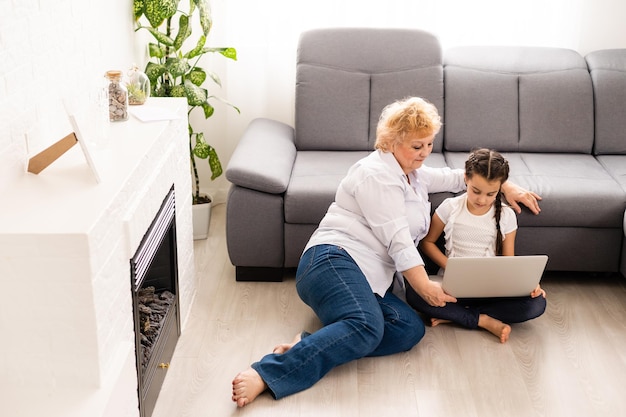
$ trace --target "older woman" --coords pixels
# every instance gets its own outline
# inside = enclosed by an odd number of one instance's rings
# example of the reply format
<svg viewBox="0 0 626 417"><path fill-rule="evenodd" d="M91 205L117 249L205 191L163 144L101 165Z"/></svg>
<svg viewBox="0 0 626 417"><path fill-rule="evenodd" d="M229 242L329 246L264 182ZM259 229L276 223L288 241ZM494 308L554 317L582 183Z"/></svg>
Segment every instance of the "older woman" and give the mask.
<svg viewBox="0 0 626 417"><path fill-rule="evenodd" d="M409 350L420 341L424 334L424 324L415 311L391 292L395 271L401 271L414 290L431 306L441 306L457 300L444 292L439 284L430 280L415 244L428 232L430 221L429 193L445 191L459 192L465 189L463 170L427 167L422 164L432 151L433 141L442 124L435 106L420 98L413 97L392 103L383 110L377 129L376 151L353 165L338 187L335 199L305 248L296 272L296 288L301 299L313 309L323 324L322 328L312 334L303 332L290 343L279 345L269 354L235 377L232 383L232 399L242 408L267 389L276 400L309 388L334 367L365 356L381 356ZM519 211L516 201L522 202L537 214L539 196L506 182L502 187L508 201Z"/></svg>

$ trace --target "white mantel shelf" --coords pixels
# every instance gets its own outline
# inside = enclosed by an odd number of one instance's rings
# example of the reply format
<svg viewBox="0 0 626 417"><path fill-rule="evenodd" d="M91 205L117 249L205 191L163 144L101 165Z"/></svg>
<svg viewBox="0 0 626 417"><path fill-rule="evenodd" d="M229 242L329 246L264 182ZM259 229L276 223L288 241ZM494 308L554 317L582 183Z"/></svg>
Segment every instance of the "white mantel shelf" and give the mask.
<svg viewBox="0 0 626 417"><path fill-rule="evenodd" d="M11 203L0 205L0 234L16 233L86 233L91 229L101 216L105 215L109 205L124 189L129 181L138 180L132 176L139 170L142 159L150 157L148 151L170 124L169 120L143 123L131 116L128 121L112 123L108 126L109 138L104 149L90 148L103 181L97 183L78 144L38 175L26 173L6 190L1 200ZM151 98L145 106L164 107L178 114L182 118L186 118L186 112L182 113L184 100Z"/></svg>
<svg viewBox="0 0 626 417"><path fill-rule="evenodd" d="M178 119L143 123L132 116L126 122L110 123L108 143L101 148L91 148L91 154L102 180L97 182L78 144L38 175L27 173L6 188L0 198L0 280L4 295L0 308L0 331L2 342L0 361L0 414L15 417L48 416L133 417L138 415L129 262L172 184L175 185L181 315L184 323L196 290L191 215L191 183L188 154L187 107L185 99L150 98L144 106L154 106L179 115Z"/></svg>

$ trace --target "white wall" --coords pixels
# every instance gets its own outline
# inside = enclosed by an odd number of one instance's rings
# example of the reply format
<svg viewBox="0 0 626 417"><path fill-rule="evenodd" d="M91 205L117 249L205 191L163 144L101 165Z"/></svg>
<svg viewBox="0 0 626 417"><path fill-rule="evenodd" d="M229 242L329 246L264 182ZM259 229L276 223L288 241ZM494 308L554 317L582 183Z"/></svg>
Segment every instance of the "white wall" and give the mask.
<svg viewBox="0 0 626 417"><path fill-rule="evenodd" d="M298 35L305 29L334 26L417 27L437 33L444 48L462 44L521 44L568 47L584 54L596 49L626 47L625 2L621 0L529 0L517 3L494 0L391 0L387 1L355 0L264 0L212 0L214 24L208 43L214 46L232 46L238 49L238 62L211 55L204 64L222 76L223 89L213 88L212 92L225 98L241 108L241 115L218 102L215 115L206 122L200 117L204 130L226 165L238 140L250 120L257 117L268 117L292 124L295 77L295 60ZM61 98L82 97L101 81L105 70L115 68L125 69L134 61L144 67L145 49L133 31L132 0L0 0L0 154L0 190L24 172L27 161L24 134L44 124L43 120L59 106ZM207 164L201 163L202 185L220 202L225 200L228 183L223 176L211 183Z"/></svg>

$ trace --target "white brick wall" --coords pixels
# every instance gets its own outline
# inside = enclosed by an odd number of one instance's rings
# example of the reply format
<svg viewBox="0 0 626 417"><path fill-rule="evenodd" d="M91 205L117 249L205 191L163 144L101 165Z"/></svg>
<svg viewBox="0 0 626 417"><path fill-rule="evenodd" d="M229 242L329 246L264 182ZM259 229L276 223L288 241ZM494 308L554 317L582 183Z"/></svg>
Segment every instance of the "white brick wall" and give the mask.
<svg viewBox="0 0 626 417"><path fill-rule="evenodd" d="M78 0L0 0L0 94L0 191L25 172L27 156L24 135L36 128L50 110L62 106L62 100L88 97L87 93L94 90L101 83L104 72L113 68L126 69L133 63L135 46L131 0L92 1Z"/></svg>

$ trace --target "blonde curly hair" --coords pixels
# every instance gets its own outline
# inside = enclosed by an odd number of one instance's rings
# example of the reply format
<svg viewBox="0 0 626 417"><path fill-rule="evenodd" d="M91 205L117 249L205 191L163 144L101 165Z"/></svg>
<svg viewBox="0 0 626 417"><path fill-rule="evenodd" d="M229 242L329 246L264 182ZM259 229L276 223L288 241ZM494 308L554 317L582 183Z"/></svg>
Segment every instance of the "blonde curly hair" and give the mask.
<svg viewBox="0 0 626 417"><path fill-rule="evenodd" d="M435 106L431 103L420 97L409 97L390 104L384 108L378 121L376 142L374 147L384 152L390 152L395 144L404 142L408 135L424 138L438 133L442 124L441 119Z"/></svg>

